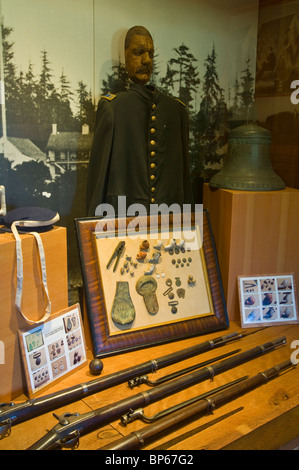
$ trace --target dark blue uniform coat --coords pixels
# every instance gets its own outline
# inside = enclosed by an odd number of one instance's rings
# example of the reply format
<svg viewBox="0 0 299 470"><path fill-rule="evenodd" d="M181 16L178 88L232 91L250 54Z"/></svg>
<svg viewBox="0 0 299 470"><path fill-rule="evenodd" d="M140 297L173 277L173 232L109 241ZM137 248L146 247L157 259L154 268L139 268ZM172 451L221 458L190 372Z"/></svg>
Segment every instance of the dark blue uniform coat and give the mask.
<svg viewBox="0 0 299 470"><path fill-rule="evenodd" d="M98 205L104 203L112 204L117 215L118 211L118 196L126 196L127 207L134 203L143 204L149 213L151 204L188 204L192 202L189 169L189 158L188 154L189 130L188 117L185 107L181 102L163 94L156 89L136 84L132 84L129 90L115 95L107 95L101 98L98 106L94 138L89 165L87 196L87 208L88 216L94 216Z"/></svg>

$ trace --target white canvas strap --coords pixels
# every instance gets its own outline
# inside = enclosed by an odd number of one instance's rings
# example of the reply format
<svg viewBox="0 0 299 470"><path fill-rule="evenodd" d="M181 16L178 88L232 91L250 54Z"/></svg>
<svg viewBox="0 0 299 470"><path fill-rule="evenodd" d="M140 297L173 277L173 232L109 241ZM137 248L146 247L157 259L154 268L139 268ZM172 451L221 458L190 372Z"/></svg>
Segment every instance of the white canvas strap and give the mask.
<svg viewBox="0 0 299 470"><path fill-rule="evenodd" d="M47 320L51 313L51 303L48 290L47 282L46 263L44 249L41 237L38 232L29 232L29 234L33 235L35 238L39 252L40 265L41 269L41 277L43 288L47 303L44 316L40 320L36 321L31 320L26 317L22 311L21 305L22 301L23 289L23 260L22 245L22 241L17 229L17 225L26 225L21 221L16 221L11 225L11 229L15 237L16 241L17 272L17 283L15 303L16 308L23 317L28 323L41 323ZM49 222L46 224L49 225Z"/></svg>
<svg viewBox="0 0 299 470"><path fill-rule="evenodd" d="M6 214L6 204L5 191L5 187L1 185L0 186L0 215L5 216Z"/></svg>

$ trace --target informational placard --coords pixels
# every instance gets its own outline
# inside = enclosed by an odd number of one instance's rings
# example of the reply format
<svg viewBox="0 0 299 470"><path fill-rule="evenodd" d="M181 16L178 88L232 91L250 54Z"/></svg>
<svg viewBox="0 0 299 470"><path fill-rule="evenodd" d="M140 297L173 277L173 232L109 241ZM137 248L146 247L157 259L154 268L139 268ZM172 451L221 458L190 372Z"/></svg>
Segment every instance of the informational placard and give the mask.
<svg viewBox="0 0 299 470"><path fill-rule="evenodd" d="M80 306L77 304L51 316L50 319L43 323L27 329L19 331L20 344L24 367L28 394L31 397L50 385L57 381L62 380L65 376L86 363L86 349L81 317Z"/></svg>
<svg viewBox="0 0 299 470"><path fill-rule="evenodd" d="M255 276L239 276L238 280L241 320L242 326L251 327L255 327L259 325L267 326L268 325L278 325L288 323L298 323L296 292L295 280L293 272L288 274Z"/></svg>

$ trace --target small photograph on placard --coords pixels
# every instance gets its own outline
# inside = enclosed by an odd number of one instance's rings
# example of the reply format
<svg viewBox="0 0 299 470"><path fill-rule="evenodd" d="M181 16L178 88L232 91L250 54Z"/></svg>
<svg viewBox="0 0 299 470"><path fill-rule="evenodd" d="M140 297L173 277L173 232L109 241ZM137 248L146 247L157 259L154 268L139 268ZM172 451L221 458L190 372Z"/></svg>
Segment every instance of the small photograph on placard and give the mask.
<svg viewBox="0 0 299 470"><path fill-rule="evenodd" d="M79 330L75 332L66 336L66 338L68 350L71 350L80 346L81 342L82 342L82 338Z"/></svg>
<svg viewBox="0 0 299 470"><path fill-rule="evenodd" d="M278 289L279 291L283 291L292 290L293 288L292 278L290 277L282 277L278 282Z"/></svg>
<svg viewBox="0 0 299 470"><path fill-rule="evenodd" d="M37 351L30 354L29 355L30 368L33 372L34 371L41 368L42 367L46 364L47 364L47 360L44 346Z"/></svg>
<svg viewBox="0 0 299 470"><path fill-rule="evenodd" d="M44 385L50 380L50 376L48 367L46 366L41 368L38 371L34 372L32 376L33 378L33 388L36 389Z"/></svg>
<svg viewBox="0 0 299 470"><path fill-rule="evenodd" d="M250 323L260 321L261 319L261 312L259 308L257 310L257 308L255 309L244 309L244 314L246 321L246 322Z"/></svg>
<svg viewBox="0 0 299 470"><path fill-rule="evenodd" d="M81 348L77 348L79 349L73 350L71 351L69 355L70 362L72 365L76 365L80 363L84 357L84 353L82 349Z"/></svg>
<svg viewBox="0 0 299 470"><path fill-rule="evenodd" d="M65 339L61 338L52 343L48 346L48 350L50 358L51 361L55 360L61 356L65 354L64 340Z"/></svg>
<svg viewBox="0 0 299 470"><path fill-rule="evenodd" d="M262 304L263 307L268 306L273 306L277 305L277 296L275 292L266 292L268 293L263 293L261 294Z"/></svg>
<svg viewBox="0 0 299 470"><path fill-rule="evenodd" d="M290 320L295 318L295 313L294 306L288 306L284 307L280 307L280 314L281 318L285 319L289 319Z"/></svg>
<svg viewBox="0 0 299 470"><path fill-rule="evenodd" d="M57 377L62 374L63 374L67 371L67 367L66 356L62 356L54 361L51 365L53 374L53 377Z"/></svg>
<svg viewBox="0 0 299 470"><path fill-rule="evenodd" d="M272 307L267 307L262 309L262 319L266 321L273 320L277 320L278 316L278 313L277 308L270 306Z"/></svg>
<svg viewBox="0 0 299 470"><path fill-rule="evenodd" d="M279 305L292 305L293 301L293 298L291 290L290 292L279 292Z"/></svg>
<svg viewBox="0 0 299 470"><path fill-rule="evenodd" d="M275 291L276 289L275 279L273 278L268 278L264 279L261 279L260 282L260 287L262 292L269 291Z"/></svg>
<svg viewBox="0 0 299 470"><path fill-rule="evenodd" d="M248 307L259 306L260 304L260 299L258 294L253 294L249 296L245 295L244 298L244 307Z"/></svg>
<svg viewBox="0 0 299 470"><path fill-rule="evenodd" d="M44 344L44 342L41 328L38 329L30 334L26 335L25 339L27 352L30 352L38 348Z"/></svg>
<svg viewBox="0 0 299 470"><path fill-rule="evenodd" d="M247 280L242 281L242 290L246 293L257 293L258 291L259 286L258 285L258 280L256 279L252 279L252 280L245 281Z"/></svg>

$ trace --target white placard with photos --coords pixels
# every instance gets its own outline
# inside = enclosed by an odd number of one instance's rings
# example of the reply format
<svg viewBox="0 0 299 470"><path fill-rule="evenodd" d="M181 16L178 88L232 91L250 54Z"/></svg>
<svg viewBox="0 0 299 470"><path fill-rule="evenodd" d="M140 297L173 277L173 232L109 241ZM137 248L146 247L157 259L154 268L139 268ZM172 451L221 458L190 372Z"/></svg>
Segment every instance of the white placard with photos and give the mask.
<svg viewBox="0 0 299 470"><path fill-rule="evenodd" d="M82 325L80 307L78 303L53 315L45 322L24 330L19 331L20 344L24 367L28 394L30 398L55 382L59 381L79 367L85 364L87 360L85 342Z"/></svg>
<svg viewBox="0 0 299 470"><path fill-rule="evenodd" d="M267 326L270 325L277 325L289 323L298 323L296 291L295 279L293 273L288 274L272 275L238 276L238 284L240 305L241 321L243 327L255 327L259 325Z"/></svg>

